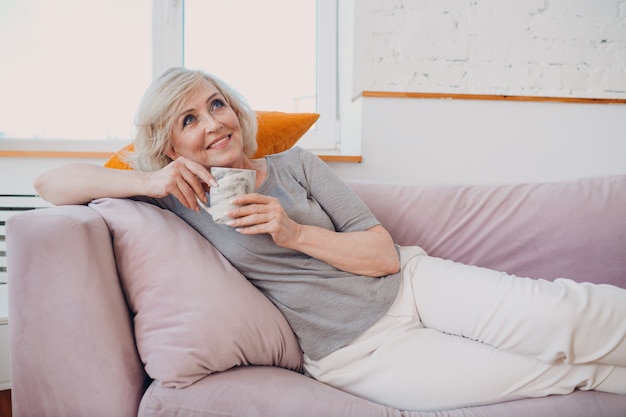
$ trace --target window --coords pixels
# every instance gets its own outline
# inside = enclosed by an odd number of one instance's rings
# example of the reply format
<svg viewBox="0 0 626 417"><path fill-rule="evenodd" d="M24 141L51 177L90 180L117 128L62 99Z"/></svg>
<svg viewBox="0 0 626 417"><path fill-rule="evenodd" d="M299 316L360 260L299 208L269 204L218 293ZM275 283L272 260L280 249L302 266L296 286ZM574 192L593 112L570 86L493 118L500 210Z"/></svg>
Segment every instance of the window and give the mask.
<svg viewBox="0 0 626 417"><path fill-rule="evenodd" d="M267 0L260 2L256 0L185 0L184 13L184 65L191 68L201 68L220 77L238 89L248 100L255 109L275 110L289 112L315 112L316 84L315 74L316 60L315 53L316 17L315 0L302 1L284 0ZM267 11L281 10L279 14Z"/></svg>
<svg viewBox="0 0 626 417"><path fill-rule="evenodd" d="M120 0L94 1L68 0L53 2L45 0L0 1L0 89L2 96L0 103L0 145L3 138L72 139L127 139L131 133L133 115L142 93L150 82L151 62L151 0Z"/></svg>
<svg viewBox="0 0 626 417"><path fill-rule="evenodd" d="M336 68L337 30L336 26L337 0L303 0L296 2L288 0L232 0L228 1L204 0L165 1L155 0L162 3L155 12L155 22L164 32L158 36L171 41L163 49L154 51L161 56L154 59L162 65L154 70L159 73L170 66L183 65L192 68L200 68L221 77L244 95L255 109L283 111L318 112L321 116L315 127L300 140L299 145L312 149L332 150L336 148L337 137Z"/></svg>
<svg viewBox="0 0 626 417"><path fill-rule="evenodd" d="M254 109L296 112L320 112L322 116L314 128L299 143L311 149L334 149L336 140L336 0L311 0L295 2L288 0L234 0L228 1L198 0L113 0L90 2L71 0L52 2L45 0L22 0L13 2L0 2L0 53L3 63L0 67L0 148L4 139L128 139L132 131L132 117L142 94L153 77L172 65L202 68L223 78L246 96Z"/></svg>

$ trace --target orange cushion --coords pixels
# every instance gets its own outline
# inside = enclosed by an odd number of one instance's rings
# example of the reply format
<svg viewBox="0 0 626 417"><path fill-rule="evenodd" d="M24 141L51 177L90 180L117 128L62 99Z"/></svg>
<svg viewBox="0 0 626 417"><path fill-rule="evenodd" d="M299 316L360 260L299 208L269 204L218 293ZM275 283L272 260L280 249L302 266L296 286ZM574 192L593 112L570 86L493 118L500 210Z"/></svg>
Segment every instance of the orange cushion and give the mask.
<svg viewBox="0 0 626 417"><path fill-rule="evenodd" d="M309 129L317 120L320 115L316 113L290 113L270 111L256 111L258 123L258 128L257 139L258 149L252 158L260 158L270 154L278 153L291 148ZM117 151L105 162L104 166L109 168L122 169L132 169L122 158L123 152L131 152L135 149L132 143Z"/></svg>

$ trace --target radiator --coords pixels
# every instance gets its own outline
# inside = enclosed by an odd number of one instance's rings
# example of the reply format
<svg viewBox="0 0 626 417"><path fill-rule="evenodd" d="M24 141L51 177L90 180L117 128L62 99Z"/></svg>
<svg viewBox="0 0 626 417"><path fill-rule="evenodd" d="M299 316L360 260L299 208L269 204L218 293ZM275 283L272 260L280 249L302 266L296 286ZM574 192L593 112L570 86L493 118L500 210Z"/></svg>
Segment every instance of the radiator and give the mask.
<svg viewBox="0 0 626 417"><path fill-rule="evenodd" d="M12 195L0 194L0 286L5 286L7 282L7 261L6 228L6 222L9 217L17 213L29 210L51 206L52 205L36 195L29 194L17 195ZM7 288L0 288L1 294ZM6 302L0 298L0 304Z"/></svg>
<svg viewBox="0 0 626 417"><path fill-rule="evenodd" d="M0 194L0 390L11 389L11 368L8 335L8 322L9 324L8 309L7 264L7 247L6 224L8 218L17 213L38 208L48 207L51 205L36 195L28 194L24 195L14 194L10 195Z"/></svg>

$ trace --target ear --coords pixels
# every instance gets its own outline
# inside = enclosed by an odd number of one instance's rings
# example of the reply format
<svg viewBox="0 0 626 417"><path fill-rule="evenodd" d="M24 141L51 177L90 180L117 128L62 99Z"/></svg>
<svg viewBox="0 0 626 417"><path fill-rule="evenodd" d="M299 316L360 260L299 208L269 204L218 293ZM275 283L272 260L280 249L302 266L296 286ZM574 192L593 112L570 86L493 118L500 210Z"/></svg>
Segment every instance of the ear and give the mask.
<svg viewBox="0 0 626 417"><path fill-rule="evenodd" d="M168 145L167 149L165 153L170 159L175 160L180 156L171 145Z"/></svg>

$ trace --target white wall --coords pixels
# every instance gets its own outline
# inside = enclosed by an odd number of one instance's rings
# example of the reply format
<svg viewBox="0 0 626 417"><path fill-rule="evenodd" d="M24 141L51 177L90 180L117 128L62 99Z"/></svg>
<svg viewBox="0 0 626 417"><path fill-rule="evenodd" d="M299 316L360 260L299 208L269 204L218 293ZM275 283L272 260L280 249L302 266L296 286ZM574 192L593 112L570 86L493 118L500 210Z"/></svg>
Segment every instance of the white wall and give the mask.
<svg viewBox="0 0 626 417"><path fill-rule="evenodd" d="M436 183L564 180L586 176L626 174L626 104L598 104L385 98L359 97L363 91L416 92L626 99L626 2L619 0L532 0L525 1L471 0L421 1L411 0L347 0L340 3L340 101L342 153L363 155L363 164L331 163L332 168L343 178L359 178Z"/></svg>
<svg viewBox="0 0 626 417"><path fill-rule="evenodd" d="M364 90L436 92L542 96L626 98L626 2L619 0L446 0L435 1L414 0L359 0L353 2L354 26L354 95Z"/></svg>
<svg viewBox="0 0 626 417"><path fill-rule="evenodd" d="M0 194L30 194L35 193L31 183L40 173L58 166L75 162L87 162L101 164L105 162L106 158L81 159L77 158L53 158L45 157L33 158L13 157L0 157ZM9 152L16 151L40 151L52 154L75 152L81 155L85 155L95 152L111 154L125 146L129 142L122 140L64 140L2 139L0 150Z"/></svg>
<svg viewBox="0 0 626 417"><path fill-rule="evenodd" d="M100 164L104 164L105 159L87 159L65 158L34 158L9 157L5 158L0 158L0 194L37 194L32 186L34 179L40 174L50 169L70 163L83 162Z"/></svg>
<svg viewBox="0 0 626 417"><path fill-rule="evenodd" d="M331 163L332 168L344 179L364 179L434 184L557 181L590 176L626 174L626 105L576 104L567 103L466 100L365 98L359 99L362 110L362 164Z"/></svg>

